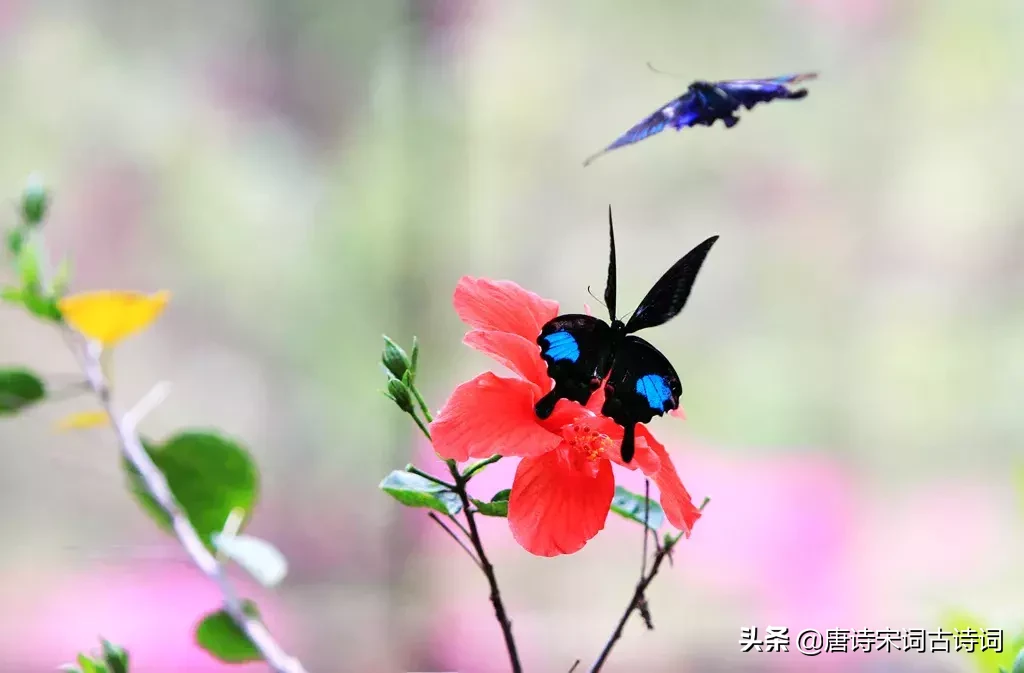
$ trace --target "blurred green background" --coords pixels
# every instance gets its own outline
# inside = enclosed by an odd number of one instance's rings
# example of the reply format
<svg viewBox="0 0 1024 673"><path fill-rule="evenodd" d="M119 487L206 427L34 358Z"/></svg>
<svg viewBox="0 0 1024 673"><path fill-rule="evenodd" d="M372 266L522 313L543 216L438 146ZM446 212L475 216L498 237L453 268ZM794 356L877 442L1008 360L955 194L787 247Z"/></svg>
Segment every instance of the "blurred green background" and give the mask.
<svg viewBox="0 0 1024 673"><path fill-rule="evenodd" d="M48 236L55 252L75 257L74 288L171 289L175 298L156 327L117 351L116 395L129 405L158 380L174 381L173 396L145 422L145 433L162 437L184 426L216 426L248 443L264 470L263 497L252 530L276 543L291 559L291 576L266 602L269 622L311 671L502 671L505 660L481 576L441 532L375 489L384 473L426 454L411 424L379 394L381 333L422 342L421 380L432 406L489 363L463 346L450 294L462 274L511 279L578 312L604 284L607 204L616 216L621 305L628 308L673 261L709 234L721 234L683 315L650 335L682 375L687 422L657 419L651 427L670 446L688 489L713 503L650 595L656 631L632 621L607 671L966 671L970 661L955 654L792 656L738 652L741 626L838 629L939 628L949 610L968 609L1008 635L1024 626L1023 518L1011 474L1023 462L1024 192L1019 187L1023 108L1024 4L1015 1L743 0L736 2L461 2L454 0L350 2L39 2L0 0L0 193L13 205L28 173L39 169L55 191ZM217 597L127 498L109 430L57 434L56 420L91 405L83 399L48 405L0 426L0 595L0 672L48 671L105 635L136 652L140 672L228 671L190 646L190 625ZM531 557L515 545L503 524L485 527L528 671L561 671L594 658L631 594L640 550L636 528L611 520L606 531L576 555L552 560ZM736 127L669 132L581 167L582 159L696 80L757 77L809 70L822 72L805 101L758 107ZM63 376L75 367L57 333L9 308L0 308L0 360ZM505 487L513 466L504 461L488 472L494 490ZM647 61L683 79L651 73Z"/></svg>

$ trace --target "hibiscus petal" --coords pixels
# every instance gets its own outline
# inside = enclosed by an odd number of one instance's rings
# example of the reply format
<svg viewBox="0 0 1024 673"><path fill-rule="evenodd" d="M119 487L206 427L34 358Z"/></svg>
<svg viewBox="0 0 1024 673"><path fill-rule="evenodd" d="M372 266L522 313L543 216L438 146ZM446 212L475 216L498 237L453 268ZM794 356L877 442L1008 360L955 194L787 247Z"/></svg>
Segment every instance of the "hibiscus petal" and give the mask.
<svg viewBox="0 0 1024 673"><path fill-rule="evenodd" d="M531 342L537 338L544 324L558 315L558 302L546 300L510 281L500 281L464 276L457 284L453 299L454 306L460 318L473 328L517 334Z"/></svg>
<svg viewBox="0 0 1024 673"><path fill-rule="evenodd" d="M690 495L683 485L676 471L670 456L664 446L654 438L644 425L637 428L637 439L642 437L659 460L660 466L656 472L643 471L655 482L660 492L660 503L667 519L671 524L689 536L694 524L701 516L701 512L694 504Z"/></svg>
<svg viewBox="0 0 1024 673"><path fill-rule="evenodd" d="M539 456L522 460L516 471L509 500L508 521L513 536L522 547L532 554L548 557L573 553L579 550L605 526L614 491L614 480L610 462L599 460L596 476L590 476L573 468L567 459L563 448Z"/></svg>
<svg viewBox="0 0 1024 673"><path fill-rule="evenodd" d="M496 453L506 456L534 456L550 451L560 443L561 437L545 429L536 418L534 411L534 384L519 379L503 378L490 373L485 373L457 387L430 426L434 449L443 459L454 459L460 462L473 458L486 458Z"/></svg>
<svg viewBox="0 0 1024 673"><path fill-rule="evenodd" d="M529 341L523 337L513 333L487 330L472 330L465 335L463 342L467 345L488 355L512 371L520 375L537 386L540 394L546 393L553 385L547 373L547 368L540 356L540 347L533 341Z"/></svg>

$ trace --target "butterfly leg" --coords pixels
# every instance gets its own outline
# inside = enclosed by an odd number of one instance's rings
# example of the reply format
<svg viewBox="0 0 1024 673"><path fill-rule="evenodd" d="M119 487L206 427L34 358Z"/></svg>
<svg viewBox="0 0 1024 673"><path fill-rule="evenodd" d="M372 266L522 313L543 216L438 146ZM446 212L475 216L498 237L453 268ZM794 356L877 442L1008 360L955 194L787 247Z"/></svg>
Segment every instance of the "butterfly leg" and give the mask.
<svg viewBox="0 0 1024 673"><path fill-rule="evenodd" d="M567 385L563 382L557 382L552 390L535 403L535 413L539 419L544 420L551 415L559 399L568 399L584 405L588 402L593 391L601 385L599 378L595 387L592 379L584 384Z"/></svg>
<svg viewBox="0 0 1024 673"><path fill-rule="evenodd" d="M635 452L635 424L629 423L624 428L624 432L620 451L623 462L627 464L631 462Z"/></svg>
<svg viewBox="0 0 1024 673"><path fill-rule="evenodd" d="M543 420L549 417L553 412L555 406L560 397L557 392L557 389L554 389L539 400L535 405L535 412L538 418Z"/></svg>
<svg viewBox="0 0 1024 673"><path fill-rule="evenodd" d="M722 118L722 121L726 128L731 128L739 123L740 119L733 115L729 115Z"/></svg>

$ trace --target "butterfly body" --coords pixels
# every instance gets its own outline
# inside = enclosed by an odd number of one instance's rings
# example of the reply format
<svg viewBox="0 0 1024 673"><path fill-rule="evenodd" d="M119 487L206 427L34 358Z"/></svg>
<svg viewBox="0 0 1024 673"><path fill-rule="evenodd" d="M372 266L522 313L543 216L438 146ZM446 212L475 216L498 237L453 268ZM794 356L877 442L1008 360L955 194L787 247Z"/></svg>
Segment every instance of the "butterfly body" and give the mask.
<svg viewBox="0 0 1024 673"><path fill-rule="evenodd" d="M696 126L711 126L717 121L721 121L726 128L732 128L740 121L736 114L742 107L748 110L760 103L767 103L777 99L799 100L807 96L807 89L791 90L787 85L816 78L816 73L805 73L766 79L726 80L717 82L693 81L682 95L668 103L629 129L611 144L585 160L584 167L605 153L617 148L635 143L670 128L679 129Z"/></svg>
<svg viewBox="0 0 1024 673"><path fill-rule="evenodd" d="M550 377L556 382L551 391L536 403L535 410L540 419L550 416L559 398L586 404L593 393L605 383L605 400L601 412L625 429L621 451L624 462L630 462L634 452L634 432L636 423L645 423L678 407L682 390L680 379L667 359L653 346L632 332L662 324L678 314L684 306L698 271L717 236L707 239L678 261L655 285L626 322L615 318L616 273L614 239L609 211L611 250L605 298L611 323L586 314L566 314L558 316L544 325L537 340Z"/></svg>

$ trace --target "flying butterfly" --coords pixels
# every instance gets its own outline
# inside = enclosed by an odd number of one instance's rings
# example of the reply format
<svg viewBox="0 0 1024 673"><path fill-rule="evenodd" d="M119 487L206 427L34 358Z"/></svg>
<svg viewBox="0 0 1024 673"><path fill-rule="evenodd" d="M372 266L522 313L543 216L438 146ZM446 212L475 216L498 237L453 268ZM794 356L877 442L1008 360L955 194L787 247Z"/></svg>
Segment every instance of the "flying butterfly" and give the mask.
<svg viewBox="0 0 1024 673"><path fill-rule="evenodd" d="M535 412L540 419L550 417L559 399L569 399L585 405L607 376L602 414L612 419L624 429L621 451L623 461L629 463L634 456L635 424L645 423L678 407L682 390L679 377L665 356L650 343L632 334L639 330L663 324L678 314L685 305L699 270L718 235L708 238L681 258L657 281L625 323L616 318L616 260L611 208L609 209L610 258L604 299L609 312L610 324L598 318L583 314L565 314L556 317L543 326L537 341L549 375L555 382L553 389L536 403Z"/></svg>
<svg viewBox="0 0 1024 673"><path fill-rule="evenodd" d="M787 85L815 79L818 73L803 73L764 79L730 80L716 82L696 81L689 86L686 92L653 113L624 133L610 145L587 158L582 165L587 166L598 157L612 150L641 141L670 127L678 130L695 126L711 126L720 119L726 128L734 127L740 120L735 114L742 106L749 110L759 103L766 103L778 99L798 100L807 96L807 89L790 90Z"/></svg>

